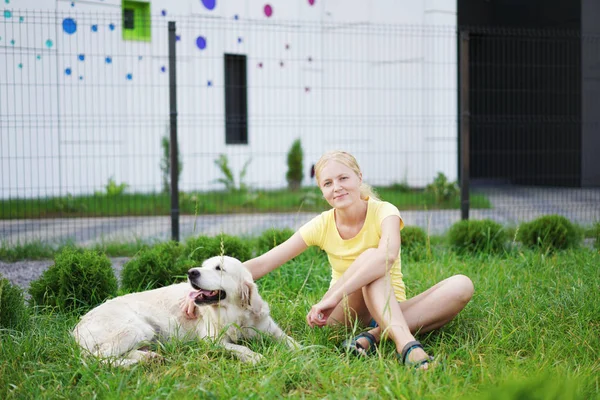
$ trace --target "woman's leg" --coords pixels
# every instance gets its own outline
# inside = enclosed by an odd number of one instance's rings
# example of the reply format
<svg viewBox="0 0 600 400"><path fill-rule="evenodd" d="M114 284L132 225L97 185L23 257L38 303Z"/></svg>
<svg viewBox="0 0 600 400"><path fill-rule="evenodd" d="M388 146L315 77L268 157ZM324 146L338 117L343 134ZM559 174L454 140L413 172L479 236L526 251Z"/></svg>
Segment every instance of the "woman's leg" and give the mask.
<svg viewBox="0 0 600 400"><path fill-rule="evenodd" d="M406 301L399 303L402 316L411 334L424 333L443 326L455 317L466 305L471 299L474 289L471 280L463 275L456 275L442 281L418 295ZM365 289L352 294L335 309L330 318L328 324L352 324L358 318L366 326L372 317L365 300ZM379 327L369 331L379 342L381 331ZM359 339L359 344L365 349L369 347L369 342L365 339ZM385 301L384 296L376 291L380 289L377 284L373 294ZM385 281L389 286L389 278L380 278ZM385 309L385 305L381 308Z"/></svg>

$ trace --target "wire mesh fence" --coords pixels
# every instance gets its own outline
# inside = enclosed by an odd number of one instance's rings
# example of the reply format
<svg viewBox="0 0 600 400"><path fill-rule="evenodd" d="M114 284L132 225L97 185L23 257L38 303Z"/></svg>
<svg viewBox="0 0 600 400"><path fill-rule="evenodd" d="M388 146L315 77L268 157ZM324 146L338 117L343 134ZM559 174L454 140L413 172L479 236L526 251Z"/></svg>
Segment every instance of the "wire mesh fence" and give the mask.
<svg viewBox="0 0 600 400"><path fill-rule="evenodd" d="M310 169L324 151L341 148L354 154L362 166L364 179L400 209L407 225L419 225L439 234L461 218L458 186L460 162L469 161L470 218L491 218L508 225L556 212L584 225L600 220L599 164L592 155L597 148L598 120L589 106L600 97L596 77L600 53L598 38L565 31L468 30L469 45L466 61L460 57L459 29L450 26L351 24L316 21L291 21L191 16L149 16L133 28L122 13L58 11L14 11L0 24L0 151L1 155L0 232L1 243L14 244L36 240L88 244L104 241L167 240L172 236L171 210L178 209L180 236L225 233L254 236L271 227L295 229L328 206L321 198ZM459 91L469 91L469 154L460 155ZM170 143L172 117L176 117L179 205L171 205L170 186L172 166ZM287 181L288 157L295 140L300 140L302 151L299 183ZM176 21L175 53L169 53L168 21ZM469 80L459 87L460 62L468 62ZM172 87L177 90L175 114L169 99Z"/></svg>

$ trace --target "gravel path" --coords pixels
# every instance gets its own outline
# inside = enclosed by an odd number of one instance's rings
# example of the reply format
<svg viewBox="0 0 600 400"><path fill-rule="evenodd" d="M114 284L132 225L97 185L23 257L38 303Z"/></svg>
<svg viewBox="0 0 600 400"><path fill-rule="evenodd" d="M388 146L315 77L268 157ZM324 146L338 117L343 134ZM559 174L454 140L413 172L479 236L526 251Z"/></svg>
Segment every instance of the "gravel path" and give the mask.
<svg viewBox="0 0 600 400"><path fill-rule="evenodd" d="M13 263L7 263L0 260L0 276L1 276L9 280L13 285L17 285L26 290L28 288L31 281L38 279L47 268L55 262L52 260L42 260L40 261L21 261ZM117 258L110 258L113 264L113 268L118 279L120 279L120 275L123 265L130 259L126 257L121 257Z"/></svg>

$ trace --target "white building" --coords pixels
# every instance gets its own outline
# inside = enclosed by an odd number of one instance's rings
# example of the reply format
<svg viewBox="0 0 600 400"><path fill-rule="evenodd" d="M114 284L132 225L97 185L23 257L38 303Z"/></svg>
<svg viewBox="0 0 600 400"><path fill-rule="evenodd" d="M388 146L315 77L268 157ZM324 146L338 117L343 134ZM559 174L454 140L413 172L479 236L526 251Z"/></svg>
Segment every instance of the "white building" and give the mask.
<svg viewBox="0 0 600 400"><path fill-rule="evenodd" d="M431 182L439 170L453 180L457 177L457 92L456 3L450 0L154 0L146 2L113 0L4 0L4 14L0 23L0 167L0 197L40 197L101 191L109 179L129 184L129 191L144 192L161 190L161 137L168 133L169 117L168 21L177 21L178 138L183 165L180 190L218 190L221 173L213 162L221 152L227 155L235 173L251 158L245 181L255 188L285 188L286 157L293 140L301 138L304 151L305 184L310 184L309 168L324 151L343 148L355 154L363 169L365 180L375 186L402 182L421 187ZM238 66L245 66L248 128L245 143L226 144L225 113L225 55L241 55Z"/></svg>

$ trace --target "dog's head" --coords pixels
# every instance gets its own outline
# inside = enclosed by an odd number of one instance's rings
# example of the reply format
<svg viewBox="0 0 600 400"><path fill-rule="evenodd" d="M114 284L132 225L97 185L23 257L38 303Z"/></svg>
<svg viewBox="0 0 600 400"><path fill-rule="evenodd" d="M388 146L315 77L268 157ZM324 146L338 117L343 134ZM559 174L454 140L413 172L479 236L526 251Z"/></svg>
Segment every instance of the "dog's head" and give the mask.
<svg viewBox="0 0 600 400"><path fill-rule="evenodd" d="M246 308L257 314L268 310L265 303L259 296L256 285L253 281L252 276L239 260L228 256L216 256L208 259L203 262L201 267L191 268L188 272L188 281L195 291L189 294L194 298L195 304L200 306L205 305L220 305L231 304Z"/></svg>

